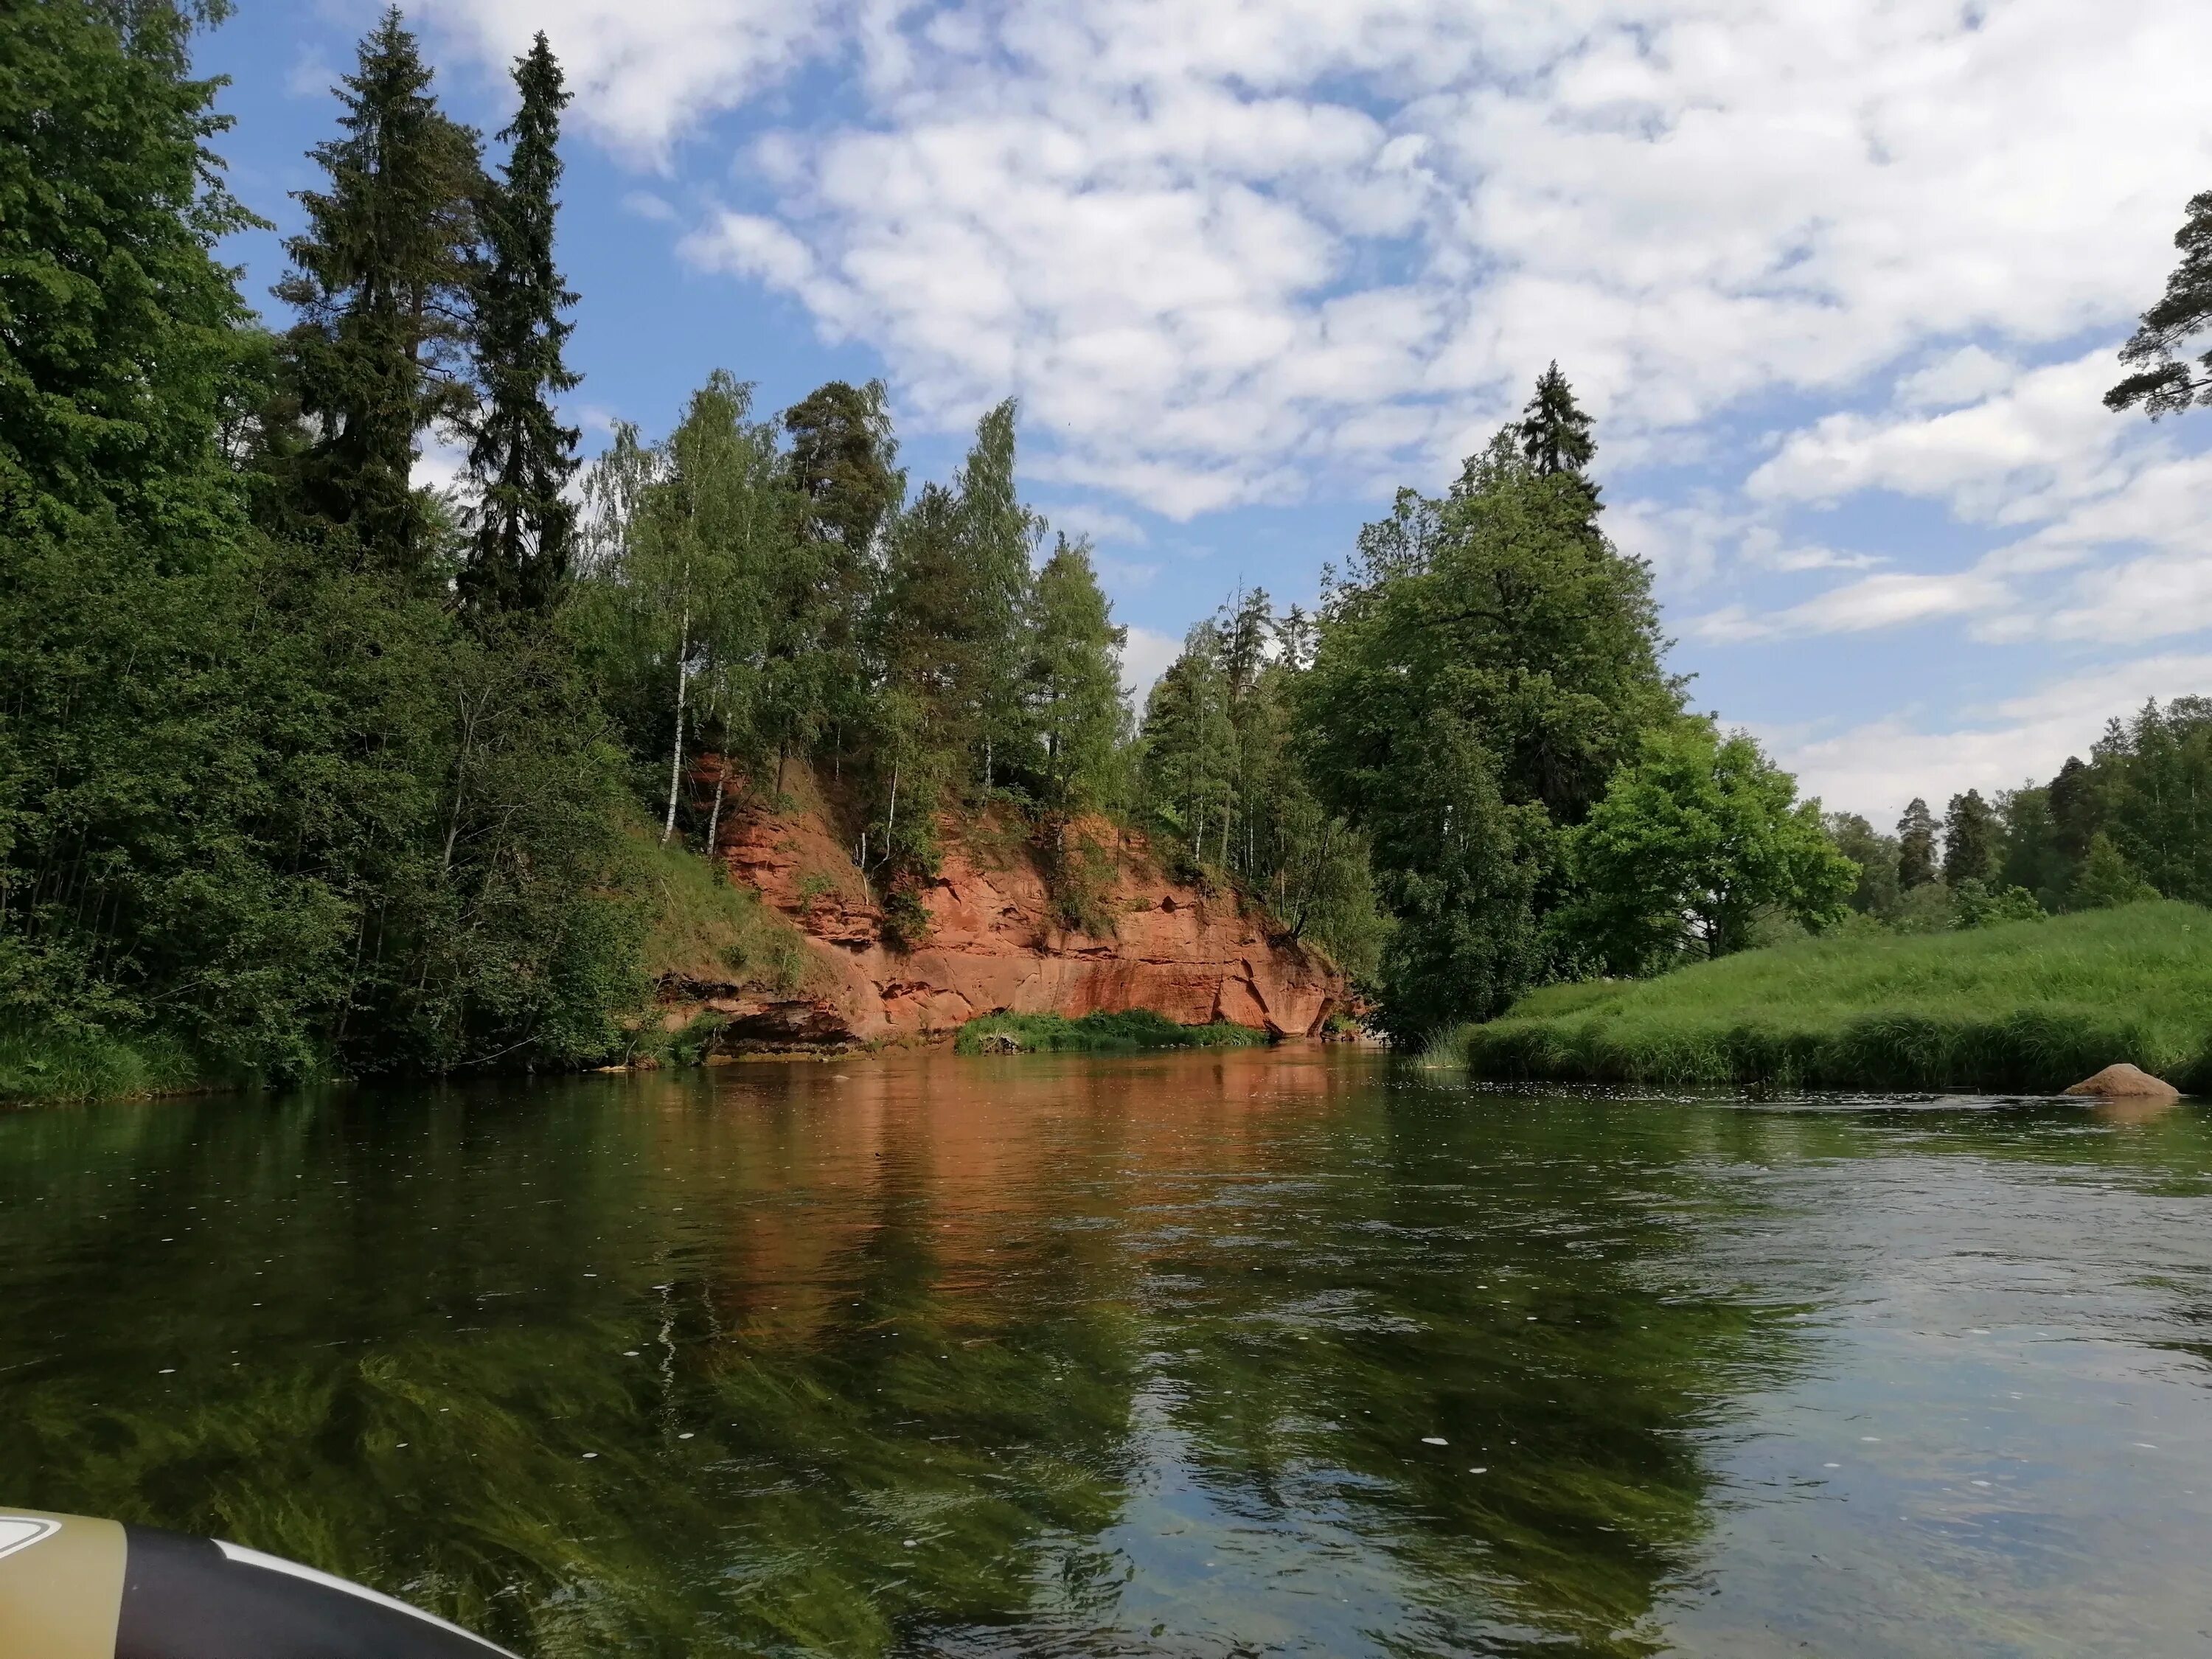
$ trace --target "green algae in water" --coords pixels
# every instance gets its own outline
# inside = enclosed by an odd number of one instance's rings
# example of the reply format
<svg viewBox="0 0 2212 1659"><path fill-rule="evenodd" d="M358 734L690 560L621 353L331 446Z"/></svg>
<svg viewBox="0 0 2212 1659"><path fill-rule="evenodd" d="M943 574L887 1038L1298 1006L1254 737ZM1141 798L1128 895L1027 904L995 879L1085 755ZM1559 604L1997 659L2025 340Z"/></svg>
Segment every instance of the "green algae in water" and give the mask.
<svg viewBox="0 0 2212 1659"><path fill-rule="evenodd" d="M2082 1109L1796 1110L1486 1093L1340 1049L998 1065L939 1054L524 1086L27 1111L0 1117L0 1498L216 1534L362 1579L533 1655L1334 1653L2035 1652L2093 1644L2173 1651L2212 1613L2192 1562L2212 1535L2204 1405L2212 1148L2188 1109L2136 1122Z"/></svg>

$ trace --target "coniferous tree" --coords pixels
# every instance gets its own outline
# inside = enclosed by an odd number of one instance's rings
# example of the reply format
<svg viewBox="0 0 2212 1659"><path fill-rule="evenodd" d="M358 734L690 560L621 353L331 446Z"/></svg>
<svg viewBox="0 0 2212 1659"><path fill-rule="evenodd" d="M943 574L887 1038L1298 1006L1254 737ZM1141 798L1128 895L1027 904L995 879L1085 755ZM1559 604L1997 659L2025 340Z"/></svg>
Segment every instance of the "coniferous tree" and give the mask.
<svg viewBox="0 0 2212 1659"><path fill-rule="evenodd" d="M343 80L341 136L311 152L327 179L325 189L297 192L308 225L285 245L295 269L275 289L301 317L283 339L292 397L313 434L301 452L277 457L285 483L283 521L359 565L412 580L422 578L437 550L438 517L410 478L423 429L464 416L473 399L465 375L471 304L476 208L483 192L476 135L443 114L430 90L433 76L396 5L361 43L356 70Z"/></svg>
<svg viewBox="0 0 2212 1659"><path fill-rule="evenodd" d="M1043 754L1038 764L1041 803L1048 813L1063 817L1105 806L1115 793L1115 771L1127 724L1120 684L1120 654L1127 630L1112 623L1109 603L1097 580L1087 544L1062 537L1036 578L1030 678L1034 720Z"/></svg>
<svg viewBox="0 0 2212 1659"><path fill-rule="evenodd" d="M565 364L562 350L572 328L562 314L576 302L554 264L561 113L570 100L561 70L542 32L512 70L520 101L514 122L499 135L512 146L501 178L487 185L478 212L484 249L473 273L474 356L482 402L468 418L469 470L478 493L475 535L460 586L464 599L481 611L545 611L551 607L569 573L575 511L564 492L576 469L577 429L561 424L553 401L580 383Z"/></svg>
<svg viewBox="0 0 2212 1659"><path fill-rule="evenodd" d="M1587 474L1595 450L1592 419L1581 407L1555 359L1539 379L1517 429L1522 453L1540 477L1565 477L1586 499L1589 514L1600 511L1599 489Z"/></svg>
<svg viewBox="0 0 2212 1659"><path fill-rule="evenodd" d="M804 500L807 534L839 550L831 574L841 617L856 617L863 611L879 532L903 493L903 477L896 468L897 448L886 405L886 388L879 380L857 388L842 380L826 383L784 412L781 422L792 440L787 464L794 487Z"/></svg>
<svg viewBox="0 0 2212 1659"><path fill-rule="evenodd" d="M1942 874L1946 884L1955 890L1967 880L1988 883L1995 873L1999 851L1999 821L1994 810L1976 789L1952 797L1944 820Z"/></svg>
<svg viewBox="0 0 2212 1659"><path fill-rule="evenodd" d="M2212 400L2212 350L2191 361L2177 354L2212 324L2212 191L2205 191L2189 201L2185 222L2173 240L2182 257L2160 300L2142 315L2138 330L2119 353L2122 362L2138 368L2105 394L2106 406L2118 412L2140 404L2152 419Z"/></svg>
<svg viewBox="0 0 2212 1659"><path fill-rule="evenodd" d="M1906 891L1934 881L1936 877L1936 825L1925 799L1916 797L1910 802L1898 825L1898 878L1900 888Z"/></svg>

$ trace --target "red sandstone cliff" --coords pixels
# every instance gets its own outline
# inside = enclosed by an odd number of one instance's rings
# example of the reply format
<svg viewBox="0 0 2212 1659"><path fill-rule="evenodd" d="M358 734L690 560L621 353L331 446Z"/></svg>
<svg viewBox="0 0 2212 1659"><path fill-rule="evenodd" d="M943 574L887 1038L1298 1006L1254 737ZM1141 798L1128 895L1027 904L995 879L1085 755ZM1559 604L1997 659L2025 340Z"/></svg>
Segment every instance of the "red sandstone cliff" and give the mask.
<svg viewBox="0 0 2212 1659"><path fill-rule="evenodd" d="M921 948L902 954L883 943L879 914L863 877L809 789L790 812L741 814L725 822L717 849L733 880L751 886L802 932L814 967L805 994L769 997L737 987L686 986L683 1000L725 1013L738 1041L811 1043L947 1036L971 1018L998 1011L1066 1014L1148 1008L1186 1024L1224 1019L1285 1035L1310 1035L1350 1000L1344 976L1314 950L1274 935L1231 894L1207 896L1160 873L1142 836L1124 832L1103 912L1115 918L1112 935L1097 938L1061 927L1036 860L1018 840L945 825L941 874L922 896L932 922Z"/></svg>

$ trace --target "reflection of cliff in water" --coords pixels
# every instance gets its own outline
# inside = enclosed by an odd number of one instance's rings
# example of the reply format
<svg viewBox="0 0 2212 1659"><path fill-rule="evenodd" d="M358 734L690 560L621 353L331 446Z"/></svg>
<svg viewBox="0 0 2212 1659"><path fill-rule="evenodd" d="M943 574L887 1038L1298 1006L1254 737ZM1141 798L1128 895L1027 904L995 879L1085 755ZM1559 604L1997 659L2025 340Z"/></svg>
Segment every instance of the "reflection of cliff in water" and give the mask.
<svg viewBox="0 0 2212 1659"><path fill-rule="evenodd" d="M1708 1481L1699 1443L1781 1355L1715 1243L1737 1213L1680 1116L1613 1121L1481 1109L1360 1058L1281 1051L1115 1061L915 1058L288 1103L200 1102L0 1118L0 1470L21 1500L221 1534L363 1578L542 1655L930 1651L1504 1650L1549 1640L1631 1653L1658 1588L1692 1562Z"/></svg>

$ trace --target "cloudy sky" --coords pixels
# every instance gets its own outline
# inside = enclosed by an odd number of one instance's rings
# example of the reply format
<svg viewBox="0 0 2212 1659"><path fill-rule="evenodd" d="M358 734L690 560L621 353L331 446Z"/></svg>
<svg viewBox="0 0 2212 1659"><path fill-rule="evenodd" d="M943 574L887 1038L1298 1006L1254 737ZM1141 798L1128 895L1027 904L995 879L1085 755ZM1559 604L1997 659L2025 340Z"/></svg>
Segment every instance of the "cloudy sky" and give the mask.
<svg viewBox="0 0 2212 1659"><path fill-rule="evenodd" d="M2142 0L414 0L450 104L489 131L506 118L505 63L543 27L576 86L562 258L579 289L577 416L596 432L617 416L659 431L710 368L731 368L775 408L831 376L887 380L916 477L946 474L982 407L1020 396L1028 494L1057 526L1091 536L1141 677L1239 583L1301 601L1400 485L1437 490L1556 357L1597 416L1610 530L1650 560L1696 704L1755 731L1830 803L1892 819L1906 799L2041 776L2144 696L2212 692L2212 413L2154 424L2103 410L2118 344L2163 286L2185 202L2212 184L2212 111L2201 94L2212 6ZM330 131L332 82L374 10L353 0L242 0L202 60L232 76L234 183L254 208L289 227L306 147ZM273 236L237 246L256 295L278 272Z"/></svg>

